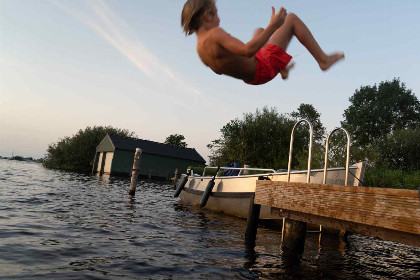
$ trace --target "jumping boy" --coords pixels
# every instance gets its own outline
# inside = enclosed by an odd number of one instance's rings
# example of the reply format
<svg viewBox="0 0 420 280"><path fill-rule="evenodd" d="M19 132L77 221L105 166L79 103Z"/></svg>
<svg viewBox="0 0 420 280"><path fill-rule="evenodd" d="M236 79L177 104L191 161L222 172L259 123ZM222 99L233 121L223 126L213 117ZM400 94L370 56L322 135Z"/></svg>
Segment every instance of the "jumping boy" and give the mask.
<svg viewBox="0 0 420 280"><path fill-rule="evenodd" d="M307 27L295 14L288 13L282 6L276 14L273 6L270 22L266 28L258 28L249 42L245 44L232 36L219 27L220 20L218 16L215 0L188 0L183 7L181 18L181 24L187 36L196 33L197 39L197 52L203 63L219 75L224 74L240 79L249 84L256 85L267 83L280 73L283 79L287 79L290 69L293 65L291 56L285 52L293 35L301 42L316 60L323 71L327 70L335 63L344 57L344 53L335 53L327 56L320 47Z"/></svg>

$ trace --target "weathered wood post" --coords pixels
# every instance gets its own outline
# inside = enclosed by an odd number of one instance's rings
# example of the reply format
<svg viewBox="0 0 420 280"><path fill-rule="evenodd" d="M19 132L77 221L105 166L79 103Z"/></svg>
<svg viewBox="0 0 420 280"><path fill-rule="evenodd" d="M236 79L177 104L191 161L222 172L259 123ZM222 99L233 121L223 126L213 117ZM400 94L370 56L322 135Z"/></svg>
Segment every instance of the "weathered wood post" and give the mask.
<svg viewBox="0 0 420 280"><path fill-rule="evenodd" d="M135 195L137 181L139 172L140 162L142 151L140 148L136 148L136 152L135 153L133 166L132 171L131 182L129 191L129 195Z"/></svg>
<svg viewBox="0 0 420 280"><path fill-rule="evenodd" d="M176 186L178 175L178 171L179 173L178 168L176 168L175 170L174 179L173 177L173 182L174 188Z"/></svg>
<svg viewBox="0 0 420 280"><path fill-rule="evenodd" d="M95 152L94 162L93 163L91 175L92 173L92 175L96 173L97 169L98 161L98 152Z"/></svg>
<svg viewBox="0 0 420 280"><path fill-rule="evenodd" d="M257 204L254 203L255 196L255 192L251 197L250 200L249 209L248 213L246 230L245 235L245 242L255 244L255 240L256 238L259 219L261 205Z"/></svg>
<svg viewBox="0 0 420 280"><path fill-rule="evenodd" d="M286 218L283 220L282 241L282 246L292 250L301 255L304 251L304 248L306 232L306 223L299 221Z"/></svg>

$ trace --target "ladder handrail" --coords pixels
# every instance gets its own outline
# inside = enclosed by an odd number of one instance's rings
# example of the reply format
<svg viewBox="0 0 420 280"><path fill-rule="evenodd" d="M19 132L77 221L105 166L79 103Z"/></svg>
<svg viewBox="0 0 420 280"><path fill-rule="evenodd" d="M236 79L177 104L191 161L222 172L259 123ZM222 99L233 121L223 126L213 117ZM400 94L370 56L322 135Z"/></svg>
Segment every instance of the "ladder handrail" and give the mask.
<svg viewBox="0 0 420 280"><path fill-rule="evenodd" d="M300 123L305 122L309 125L310 131L310 138L309 149L308 160L307 179L307 183L310 183L311 162L312 154L313 134L313 128L311 123L306 119L302 119L295 123L295 124L292 130L291 135L290 145L289 152L289 158L287 174L287 182L290 182L290 174L292 158L294 136L295 127L296 128Z"/></svg>
<svg viewBox="0 0 420 280"><path fill-rule="evenodd" d="M328 161L329 141L332 134L336 131L341 130L345 132L347 139L347 146L346 165L345 184L346 187L348 183L349 164L350 158L350 136L347 130L341 127L335 127L329 134L326 140L325 156L324 173L323 184L326 184L327 173Z"/></svg>

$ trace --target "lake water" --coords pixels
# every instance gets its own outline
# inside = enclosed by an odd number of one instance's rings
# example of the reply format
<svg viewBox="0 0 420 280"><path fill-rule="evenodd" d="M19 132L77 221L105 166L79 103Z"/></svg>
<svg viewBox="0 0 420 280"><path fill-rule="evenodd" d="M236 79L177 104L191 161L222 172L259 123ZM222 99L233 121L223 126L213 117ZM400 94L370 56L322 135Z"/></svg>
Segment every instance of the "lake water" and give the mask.
<svg viewBox="0 0 420 280"><path fill-rule="evenodd" d="M305 252L300 258L284 253L280 245L281 232L267 227L259 227L255 248L246 246L243 238L246 224L245 220L200 209L196 207L179 205L173 197L174 191L170 185L154 181L139 181L135 198L128 196L130 178L97 177L44 169L40 164L5 160L0 160L0 279L7 279L420 279L420 249L400 244L357 235L350 235L347 243L332 236L323 235L321 244L317 234L307 234Z"/></svg>

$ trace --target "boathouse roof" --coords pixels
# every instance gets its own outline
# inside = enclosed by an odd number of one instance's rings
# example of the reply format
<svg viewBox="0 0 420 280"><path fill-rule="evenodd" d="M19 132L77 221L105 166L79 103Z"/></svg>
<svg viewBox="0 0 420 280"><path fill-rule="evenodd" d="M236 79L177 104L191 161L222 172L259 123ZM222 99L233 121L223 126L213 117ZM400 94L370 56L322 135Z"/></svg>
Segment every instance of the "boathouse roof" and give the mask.
<svg viewBox="0 0 420 280"><path fill-rule="evenodd" d="M112 143L115 149L134 151L138 148L141 148L143 153L153 154L170 157L179 158L201 162L205 163L205 161L201 155L193 148L185 148L162 143L146 140L129 137L123 137L112 134L107 134Z"/></svg>

